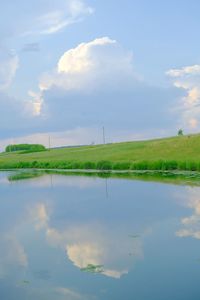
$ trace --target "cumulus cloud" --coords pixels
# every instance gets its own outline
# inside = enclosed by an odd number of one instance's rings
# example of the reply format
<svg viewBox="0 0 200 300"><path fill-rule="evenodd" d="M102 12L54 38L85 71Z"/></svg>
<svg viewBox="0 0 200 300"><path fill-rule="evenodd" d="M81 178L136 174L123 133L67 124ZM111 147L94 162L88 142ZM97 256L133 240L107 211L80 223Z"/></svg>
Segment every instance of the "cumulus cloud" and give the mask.
<svg viewBox="0 0 200 300"><path fill-rule="evenodd" d="M32 96L33 110L34 115L42 111L42 105L44 101L44 93L52 89L57 89L69 92L80 91L87 94L90 92L100 88L117 88L118 84L123 85L126 81L126 87L131 80L133 82L135 77L132 65L132 55L121 48L117 42L107 37L99 38L87 43L82 43L75 48L69 50L64 53L59 60L55 69L52 71L41 76L39 87L40 92L38 93L29 92L29 95Z"/></svg>
<svg viewBox="0 0 200 300"><path fill-rule="evenodd" d="M126 219L127 216L122 213L119 220L119 215L116 216L116 224L114 219L113 226L110 226L109 217L101 219L99 217L97 223L93 218L78 218L74 215L72 219L64 215L67 211L71 217L70 208L77 210L71 206L70 187L67 200L61 197L59 204L55 199L53 195L45 197L45 191L41 199L35 199L34 194L29 200L27 204L27 195L26 191L21 197L20 205L16 205L10 212L9 220L3 212L0 219L1 225L1 230L0 234L2 242L0 249L2 260L0 258L0 272L1 270L1 261L4 268L4 262L11 262L12 272L14 264L23 268L28 267L28 256L30 267L27 271L32 271L32 267L36 270L41 267L41 260L36 260L32 254L32 250L26 254L22 243L27 240L27 236L38 239L39 245L42 247L44 256L47 250L47 258L52 257L48 256L47 245L55 247L62 250L63 255L78 268L87 268L88 264L102 265L103 270L102 275L117 279L129 272L132 268L135 262L143 258L143 248L142 241L146 234L146 229L140 229L141 238L131 238L128 234L133 230L135 222L131 223ZM72 178L69 178L68 186L74 186L73 190L77 192L76 186L82 188L82 182L89 179L80 179L81 182L75 178L76 184L72 182ZM63 178L60 183L64 188L68 185L63 181L68 181L67 177ZM85 211L84 206L80 205L81 210L77 212L78 216L81 212ZM45 237L43 244L40 245L40 237ZM41 191L40 180L36 190ZM49 259L43 263L49 267ZM92 180L90 183L94 187L96 183ZM95 179L102 185L104 181ZM65 264L61 267L67 268ZM53 266L56 261L52 261ZM33 249L28 247L26 250ZM131 222L133 221L130 215Z"/></svg>
<svg viewBox="0 0 200 300"><path fill-rule="evenodd" d="M193 66L188 66L178 69L172 69L167 72L167 75L172 78L174 86L185 91L186 95L183 96L179 105L179 108L181 112L182 119L182 123L185 128L189 128L195 130L199 130L200 112L200 65L191 65Z"/></svg>
<svg viewBox="0 0 200 300"><path fill-rule="evenodd" d="M87 43L82 43L76 47L65 52L58 61L56 69L53 71L45 74L41 77L39 86L41 93L54 87L56 87L67 91L76 90L84 90L87 92L96 88L108 85L116 87L116 81L121 81L121 84L123 84L122 80L129 82L134 80L134 72L132 64L132 54L124 50L116 41L106 37L101 37Z"/></svg>
<svg viewBox="0 0 200 300"><path fill-rule="evenodd" d="M119 278L123 275L128 273L130 266L130 258L127 254L134 250L134 255L133 260L141 259L143 256L142 243L138 240L130 240L125 233L119 231L117 235L113 231L95 224L86 225L82 224L80 227L74 226L65 230L60 231L54 228L49 227L47 231L47 238L50 244L65 249L68 259L73 262L74 265L79 268L85 268L91 264L95 266L102 265L102 274L109 277L115 278ZM116 246L120 244L124 246L122 247Z"/></svg>
<svg viewBox="0 0 200 300"><path fill-rule="evenodd" d="M115 40L108 37L102 37L81 44L64 52L55 64L55 68L41 75L37 92L29 89L27 99L20 101L2 94L0 98L2 113L0 136L2 140L0 145L4 146L9 141L5 138L21 136L21 139L15 137L15 141L39 141L43 143L48 140L46 133L52 137L52 146L98 143L102 143L102 126L105 126L107 142L112 142L160 136L171 134L176 126L177 118L177 112L173 111L177 96L183 93L176 88L161 88L150 86L143 81L135 71L132 52L126 50ZM196 126L196 118L190 119L191 125ZM8 115L11 122L8 122Z"/></svg>
<svg viewBox="0 0 200 300"><path fill-rule="evenodd" d="M119 130L123 131L129 129L127 136L135 135L139 128L141 132L150 129L155 132L158 127L162 131L173 127L177 120L173 118L173 113L171 109L174 104L174 99L178 92L176 88L169 89L165 89L149 86L137 75L134 69L133 58L132 52L125 50L117 41L107 37L102 37L91 41L79 44L78 46L65 52L58 61L54 70L47 72L40 77L39 92L30 92L33 114L45 117L45 125L63 132L67 128L72 129L76 127L87 128L92 127L101 128L103 123L114 134L115 127L115 133ZM146 121L146 126L144 123L144 118Z"/></svg>
<svg viewBox="0 0 200 300"><path fill-rule="evenodd" d="M101 224L93 221L77 223L70 222L69 225L67 218L64 222L62 228L59 227L59 222L55 224L56 216L55 208L52 204L52 199L48 199L48 201L38 201L29 205L22 215L20 209L20 221L15 226L18 230L22 230L26 227L31 225L36 231L40 230L45 234L47 242L51 246L62 249L62 251L66 253L66 257L78 268L87 268L88 264L98 265L102 265L103 269L102 273L103 275L117 279L123 275L128 273L133 264L138 260L143 258L142 242L140 238L136 239L130 238L127 234L127 228L121 228L120 224L110 228L108 224ZM25 267L27 266L27 257L22 247L21 248L17 243L15 249L18 263ZM63 185L61 186L75 186L75 182L76 180L76 187L82 188L82 182L78 183L76 179L72 185L73 178L69 178L69 182L66 184L66 178L63 178ZM93 181L87 184L87 188L96 185L95 181ZM1 266L1 259L0 261L0 268Z"/></svg>
<svg viewBox="0 0 200 300"><path fill-rule="evenodd" d="M81 43L72 49L68 49L55 63L55 67L40 76L38 90L29 89L26 101L9 103L11 110L8 116L12 123L7 126L14 128L12 135L29 135L34 132L45 132L73 130L77 128L99 128L105 125L114 136L119 131L129 132L126 136L135 136L140 129L140 135L147 130L155 133L154 137L161 132L171 134L176 126L178 113L173 114L172 110L178 91L174 89L165 89L149 86L135 72L132 52L125 50L115 39L108 37L100 37L88 42ZM24 52L36 52L40 51L40 45L32 40L41 42L39 35L49 35L60 31L69 25L80 21L95 12L87 0L60 0L56 1L48 0L36 0L30 5L29 1L21 0L20 7L16 1L8 0L3 5L3 14L1 20L0 36L2 41L9 37L20 37L16 43L21 50L20 55L24 55ZM0 54L0 91L8 88L12 82L19 64L19 59L14 53L4 56ZM198 76L198 65L177 70L172 70L168 73L174 80L192 73ZM197 112L199 89L195 86L190 87L187 95L189 105L194 105ZM186 118L190 127L197 128L199 120L196 113L187 108ZM1 100L2 110L7 112L9 107L4 100ZM2 136L8 135L9 131L4 125L2 129ZM22 117L21 111L26 112L30 119ZM50 50L43 47L41 52L45 51L51 56ZM14 38L10 44L14 45L16 41ZM17 16L17 23L12 21ZM22 129L26 119L26 127ZM23 67L20 76L24 72ZM2 95L2 99L7 98Z"/></svg>

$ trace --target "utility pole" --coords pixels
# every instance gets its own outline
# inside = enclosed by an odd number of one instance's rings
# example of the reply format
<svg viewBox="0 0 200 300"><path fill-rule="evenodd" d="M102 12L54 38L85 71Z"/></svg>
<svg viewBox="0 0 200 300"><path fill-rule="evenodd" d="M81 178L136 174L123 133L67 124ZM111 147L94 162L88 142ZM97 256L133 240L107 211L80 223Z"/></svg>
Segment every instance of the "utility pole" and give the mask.
<svg viewBox="0 0 200 300"><path fill-rule="evenodd" d="M103 129L103 143L105 146L105 130L104 125L102 129Z"/></svg>
<svg viewBox="0 0 200 300"><path fill-rule="evenodd" d="M49 145L49 152L50 150L51 144L51 140L49 135L49 141L48 139Z"/></svg>

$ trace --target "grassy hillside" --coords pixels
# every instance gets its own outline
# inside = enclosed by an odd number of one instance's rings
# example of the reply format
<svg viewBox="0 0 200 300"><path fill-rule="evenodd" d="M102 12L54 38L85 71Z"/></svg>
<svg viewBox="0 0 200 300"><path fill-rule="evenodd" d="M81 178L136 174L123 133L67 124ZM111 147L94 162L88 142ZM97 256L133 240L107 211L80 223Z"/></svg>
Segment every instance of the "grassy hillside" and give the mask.
<svg viewBox="0 0 200 300"><path fill-rule="evenodd" d="M191 170L200 170L200 135L191 135L189 136L183 136L145 141L120 143L104 145L89 146L73 148L53 149L49 151L32 153L4 153L0 154L0 168L36 167L41 168L70 168L74 169L78 168L89 169L160 169L170 170L172 169Z"/></svg>

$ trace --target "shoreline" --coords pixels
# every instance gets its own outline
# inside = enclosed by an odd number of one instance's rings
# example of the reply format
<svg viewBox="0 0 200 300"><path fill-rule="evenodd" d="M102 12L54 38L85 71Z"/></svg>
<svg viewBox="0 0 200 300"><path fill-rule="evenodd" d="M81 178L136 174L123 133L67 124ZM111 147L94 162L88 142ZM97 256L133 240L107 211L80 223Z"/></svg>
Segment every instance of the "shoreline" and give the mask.
<svg viewBox="0 0 200 300"><path fill-rule="evenodd" d="M200 186L200 172L194 171L163 171L155 170L157 171L149 170L120 170L116 171L110 170L94 170L72 169L68 170L60 169L37 169L39 168L18 169L1 169L2 172L7 172L8 178L10 182L21 180L27 180L36 178L42 176L48 175L73 176L78 177L82 176L89 177L109 179L130 180L138 180L142 181L155 182L165 184L170 184L186 186Z"/></svg>
<svg viewBox="0 0 200 300"><path fill-rule="evenodd" d="M193 176L195 175L200 177L200 171L176 170L125 170L112 170L86 169L74 169L46 168L4 168L0 168L0 172L19 171L31 171L35 172L40 171L46 172L50 172L75 173L80 173L97 174L95 173L102 174L125 174L148 175L153 175L158 174L162 175L167 175L188 176Z"/></svg>

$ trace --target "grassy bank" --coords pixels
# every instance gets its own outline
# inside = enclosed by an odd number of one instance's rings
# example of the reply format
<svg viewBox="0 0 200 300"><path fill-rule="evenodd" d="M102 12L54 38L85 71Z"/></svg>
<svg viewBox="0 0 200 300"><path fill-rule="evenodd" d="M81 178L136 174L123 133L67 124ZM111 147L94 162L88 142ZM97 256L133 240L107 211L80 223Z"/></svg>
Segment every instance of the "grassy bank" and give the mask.
<svg viewBox="0 0 200 300"><path fill-rule="evenodd" d="M200 135L192 135L190 136L183 136L145 141L120 143L110 144L106 145L88 146L74 148L54 149L49 151L32 153L24 153L20 152L14 153L4 153L0 154L0 169L20 168L73 169L118 170L174 170L200 171Z"/></svg>

